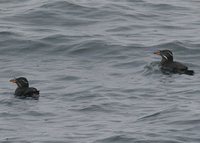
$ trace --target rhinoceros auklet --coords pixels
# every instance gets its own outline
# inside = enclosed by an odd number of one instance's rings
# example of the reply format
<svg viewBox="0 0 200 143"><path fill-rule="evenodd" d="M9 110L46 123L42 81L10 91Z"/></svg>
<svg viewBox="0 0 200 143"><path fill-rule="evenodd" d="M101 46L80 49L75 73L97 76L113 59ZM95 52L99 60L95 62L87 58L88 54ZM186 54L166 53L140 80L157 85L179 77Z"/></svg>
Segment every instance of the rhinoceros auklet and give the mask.
<svg viewBox="0 0 200 143"><path fill-rule="evenodd" d="M173 60L173 53L169 50L160 50L155 52L154 53L154 54L159 55L163 58L162 59L160 63L161 69L162 72L167 73L176 73L181 74L194 75L194 71L192 70L188 70L188 67L184 65L181 63L174 61Z"/></svg>
<svg viewBox="0 0 200 143"><path fill-rule="evenodd" d="M15 83L16 83L18 87L17 88L15 91L15 94L14 95L19 98L23 99L26 98L31 98L37 100L39 99L39 92L36 88L30 87L29 86L28 80L24 77L18 77L20 78L11 79L10 82Z"/></svg>

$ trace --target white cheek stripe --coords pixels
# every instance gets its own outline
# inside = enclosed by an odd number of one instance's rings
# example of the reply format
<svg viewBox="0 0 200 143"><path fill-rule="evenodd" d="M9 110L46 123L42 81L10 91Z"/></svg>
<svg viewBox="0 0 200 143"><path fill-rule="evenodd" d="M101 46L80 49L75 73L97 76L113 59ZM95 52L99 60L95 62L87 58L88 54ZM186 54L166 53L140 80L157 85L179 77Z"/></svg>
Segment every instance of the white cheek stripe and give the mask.
<svg viewBox="0 0 200 143"><path fill-rule="evenodd" d="M163 55L163 57L167 60L168 60L167 56Z"/></svg>
<svg viewBox="0 0 200 143"><path fill-rule="evenodd" d="M27 83L27 81L23 80L21 80L25 83Z"/></svg>
<svg viewBox="0 0 200 143"><path fill-rule="evenodd" d="M18 81L19 87L23 87L22 86Z"/></svg>
<svg viewBox="0 0 200 143"><path fill-rule="evenodd" d="M167 52L172 56L174 55L170 52Z"/></svg>

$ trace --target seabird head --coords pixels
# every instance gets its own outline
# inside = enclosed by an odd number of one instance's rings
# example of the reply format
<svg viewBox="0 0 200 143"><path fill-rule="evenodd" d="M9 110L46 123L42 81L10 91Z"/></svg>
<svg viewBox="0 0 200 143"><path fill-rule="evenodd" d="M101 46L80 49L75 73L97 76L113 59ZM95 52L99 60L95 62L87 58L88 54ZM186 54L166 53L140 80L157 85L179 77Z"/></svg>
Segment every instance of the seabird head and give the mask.
<svg viewBox="0 0 200 143"><path fill-rule="evenodd" d="M10 82L18 84L16 85L21 88L22 87L29 87L29 85L28 80L24 77L18 77L20 78L11 79Z"/></svg>
<svg viewBox="0 0 200 143"><path fill-rule="evenodd" d="M159 55L162 57L162 61L173 61L173 53L169 50L159 50L155 52L154 53L154 54Z"/></svg>

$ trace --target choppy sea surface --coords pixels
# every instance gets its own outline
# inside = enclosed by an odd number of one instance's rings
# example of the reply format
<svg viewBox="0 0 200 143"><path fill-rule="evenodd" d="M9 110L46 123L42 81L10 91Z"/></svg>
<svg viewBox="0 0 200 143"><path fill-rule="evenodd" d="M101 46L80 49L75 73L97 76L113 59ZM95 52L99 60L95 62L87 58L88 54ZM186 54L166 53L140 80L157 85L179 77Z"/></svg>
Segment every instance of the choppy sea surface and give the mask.
<svg viewBox="0 0 200 143"><path fill-rule="evenodd" d="M0 0L0 65L1 69L0 76L0 143L6 143L200 143L200 15L200 1L196 0ZM161 58L153 54L155 50L169 49L173 51L175 60L183 63L196 72L194 76L174 74L166 75L160 72L158 65ZM39 101L16 99L13 94L17 86L8 82L11 78L25 76L29 81L31 86L40 90L40 97Z"/></svg>

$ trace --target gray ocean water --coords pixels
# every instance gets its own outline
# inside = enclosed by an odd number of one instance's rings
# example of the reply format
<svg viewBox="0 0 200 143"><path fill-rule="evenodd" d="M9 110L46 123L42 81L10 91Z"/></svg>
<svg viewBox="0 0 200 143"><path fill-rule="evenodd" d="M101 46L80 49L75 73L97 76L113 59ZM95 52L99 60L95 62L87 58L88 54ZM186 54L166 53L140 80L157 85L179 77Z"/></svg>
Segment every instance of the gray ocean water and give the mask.
<svg viewBox="0 0 200 143"><path fill-rule="evenodd" d="M196 0L0 0L0 65L1 69L0 76L0 143L6 143L200 143L200 39L200 1ZM169 49L173 51L175 60L183 63L196 72L194 76L172 74L174 75L165 75L159 71L158 65L161 58L153 54L155 50ZM12 78L21 76L28 78L31 86L35 87L40 90L40 97L39 101L16 99L13 94L17 86L8 82Z"/></svg>

